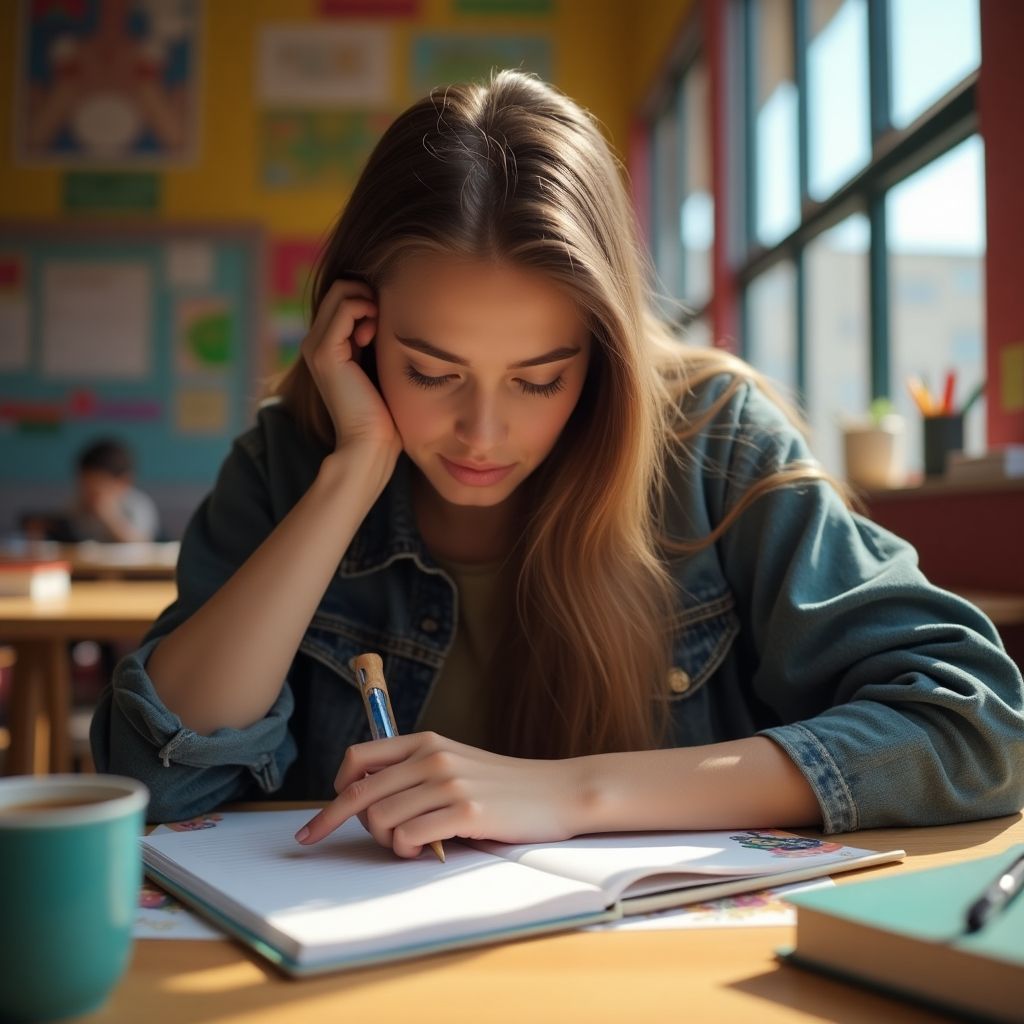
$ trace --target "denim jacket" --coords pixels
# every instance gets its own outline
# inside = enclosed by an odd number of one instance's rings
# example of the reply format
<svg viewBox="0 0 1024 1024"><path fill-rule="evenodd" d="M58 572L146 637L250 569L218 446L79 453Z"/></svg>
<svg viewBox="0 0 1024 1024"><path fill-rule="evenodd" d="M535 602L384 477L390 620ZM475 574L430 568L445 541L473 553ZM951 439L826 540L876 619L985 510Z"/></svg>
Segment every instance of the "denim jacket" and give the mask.
<svg viewBox="0 0 1024 1024"><path fill-rule="evenodd" d="M1024 805L1024 685L990 621L973 605L927 582L911 546L849 509L828 483L812 482L770 491L753 502L719 541L693 556L665 558L679 596L672 631L672 668L659 687L671 710L671 746L689 746L757 735L768 736L793 759L817 796L826 833L889 825L936 824L1015 813ZM179 597L157 620L140 648L120 662L93 718L91 740L98 769L134 776L149 786L152 820L175 820L204 812L227 801L249 798L328 800L346 747L370 738L350 658L368 649L382 653L399 732L413 732L454 638L454 583L431 559L416 530L410 502L410 465L404 456L343 557L306 631L276 701L264 718L246 727L198 735L163 705L146 671L147 660L159 640L195 612L239 567L310 486L325 452L311 445L283 406L262 407L255 427L235 441L213 489L187 525L177 569ZM675 539L706 536L753 482L788 462L812 458L802 438L763 392L745 383L690 446L683 464L673 463L664 526ZM720 395L728 379L720 376L694 395L687 414L697 415Z"/></svg>

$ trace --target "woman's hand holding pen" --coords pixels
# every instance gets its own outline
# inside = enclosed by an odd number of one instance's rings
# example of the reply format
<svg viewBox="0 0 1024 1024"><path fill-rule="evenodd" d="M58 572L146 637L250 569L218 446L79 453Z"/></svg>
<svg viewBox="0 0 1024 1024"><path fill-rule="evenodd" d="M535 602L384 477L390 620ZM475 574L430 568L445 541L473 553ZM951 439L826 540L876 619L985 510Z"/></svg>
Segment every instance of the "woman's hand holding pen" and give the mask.
<svg viewBox="0 0 1024 1024"><path fill-rule="evenodd" d="M385 450L394 463L401 449L401 442L392 417L382 397L358 362L356 348L364 349L374 340L378 319L378 306L372 289L360 281L341 279L333 283L322 302L309 332L301 344L301 354L322 397L334 427L337 448L369 445L376 451Z"/></svg>
<svg viewBox="0 0 1024 1024"><path fill-rule="evenodd" d="M416 857L429 842L459 837L517 843L556 841L572 837L583 830L575 828L586 791L574 760L529 760L494 754L427 732L371 741L349 746L334 785L339 796L312 819L295 837L306 845L320 841L355 813L377 842L405 858Z"/></svg>

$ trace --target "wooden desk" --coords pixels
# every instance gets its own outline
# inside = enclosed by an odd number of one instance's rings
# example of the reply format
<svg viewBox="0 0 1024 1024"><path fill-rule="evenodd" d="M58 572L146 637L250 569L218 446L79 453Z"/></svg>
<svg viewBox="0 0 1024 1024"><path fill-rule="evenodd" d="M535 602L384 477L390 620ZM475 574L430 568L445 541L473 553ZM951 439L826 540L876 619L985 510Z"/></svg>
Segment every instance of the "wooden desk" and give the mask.
<svg viewBox="0 0 1024 1024"><path fill-rule="evenodd" d="M42 602L20 597L0 597L0 642L12 644L16 652L10 699L11 744L7 760L8 774L69 770L70 758L68 727L71 692L67 645L70 640L138 640L162 610L176 598L176 585L172 582L73 582L68 598Z"/></svg>
<svg viewBox="0 0 1024 1024"><path fill-rule="evenodd" d="M572 933L450 953L311 980L289 981L231 942L146 940L136 942L132 964L104 1009L82 1020L107 1024L145 1020L147 1024L229 1021L233 1024L304 1024L350 1022L417 1024L560 1022L660 1022L790 1024L825 1020L854 1024L942 1022L948 1018L776 962L773 950L794 941L791 927L754 927L671 932ZM909 855L905 863L836 876L839 884L998 853L1024 838L1024 818L1017 816L932 829L887 829L849 834L843 841L872 849L904 848Z"/></svg>
<svg viewBox="0 0 1024 1024"><path fill-rule="evenodd" d="M0 545L0 560L61 560L70 563L72 579L91 580L100 579L173 580L180 547L179 542L145 542L107 543L87 541L74 544L60 544L48 541L17 541Z"/></svg>

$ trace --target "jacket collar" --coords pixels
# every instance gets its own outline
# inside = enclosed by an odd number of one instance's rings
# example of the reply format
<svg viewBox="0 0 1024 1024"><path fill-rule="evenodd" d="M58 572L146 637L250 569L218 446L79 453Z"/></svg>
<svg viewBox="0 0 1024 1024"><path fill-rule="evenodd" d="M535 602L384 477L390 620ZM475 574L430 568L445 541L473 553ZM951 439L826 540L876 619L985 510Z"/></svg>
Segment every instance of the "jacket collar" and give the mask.
<svg viewBox="0 0 1024 1024"><path fill-rule="evenodd" d="M346 577L359 576L381 570L398 558L409 557L421 562L429 561L416 525L413 511L411 489L413 468L408 456L403 452L399 456L388 484L361 524L339 566L339 574Z"/></svg>

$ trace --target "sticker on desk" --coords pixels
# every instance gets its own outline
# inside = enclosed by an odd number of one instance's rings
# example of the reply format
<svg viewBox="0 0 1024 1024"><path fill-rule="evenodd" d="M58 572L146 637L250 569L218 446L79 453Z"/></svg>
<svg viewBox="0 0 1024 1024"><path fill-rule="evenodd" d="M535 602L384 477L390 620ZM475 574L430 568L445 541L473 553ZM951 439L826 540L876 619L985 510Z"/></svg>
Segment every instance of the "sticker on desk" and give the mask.
<svg viewBox="0 0 1024 1024"><path fill-rule="evenodd" d="M597 925L587 926L584 931L625 931L691 929L722 927L747 927L788 926L796 923L795 909L785 901L785 896L800 891L835 885L829 877L722 898L717 900L643 914Z"/></svg>
<svg viewBox="0 0 1024 1024"><path fill-rule="evenodd" d="M137 939L223 939L224 935L185 908L180 902L148 881L144 881L141 887L132 936Z"/></svg>
<svg viewBox="0 0 1024 1024"><path fill-rule="evenodd" d="M138 901L133 929L133 939L224 939L224 934L184 907L182 903L147 879L143 879ZM187 821L155 826L153 833L172 831L192 831L198 829L213 827L222 819L220 815L210 814Z"/></svg>

